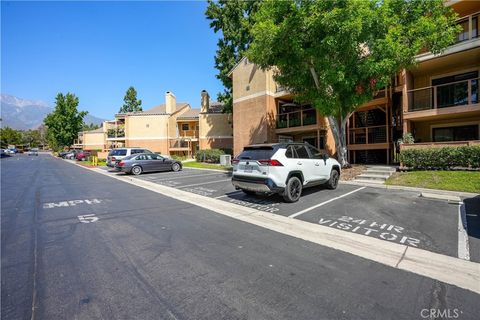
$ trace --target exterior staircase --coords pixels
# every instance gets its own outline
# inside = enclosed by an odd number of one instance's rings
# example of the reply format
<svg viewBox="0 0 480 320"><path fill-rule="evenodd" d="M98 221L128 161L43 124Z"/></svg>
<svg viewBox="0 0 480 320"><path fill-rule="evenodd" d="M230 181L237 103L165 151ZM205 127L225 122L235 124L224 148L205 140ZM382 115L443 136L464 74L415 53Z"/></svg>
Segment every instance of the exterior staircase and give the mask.
<svg viewBox="0 0 480 320"><path fill-rule="evenodd" d="M368 165L366 170L356 177L353 181L358 183L373 184L384 184L387 178L391 176L396 170L396 167L392 166Z"/></svg>

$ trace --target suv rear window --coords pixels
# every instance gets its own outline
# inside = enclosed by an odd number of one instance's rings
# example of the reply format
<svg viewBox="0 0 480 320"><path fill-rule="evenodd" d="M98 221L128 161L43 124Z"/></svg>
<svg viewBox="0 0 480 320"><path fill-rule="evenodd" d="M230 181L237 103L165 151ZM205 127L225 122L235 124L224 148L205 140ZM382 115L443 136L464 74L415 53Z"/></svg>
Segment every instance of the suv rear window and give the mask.
<svg viewBox="0 0 480 320"><path fill-rule="evenodd" d="M110 151L109 156L126 156L127 154L127 150L125 149L115 149Z"/></svg>
<svg viewBox="0 0 480 320"><path fill-rule="evenodd" d="M270 159L276 151L271 147L261 147L259 148L245 148L242 153L241 152L237 159L242 160L255 160Z"/></svg>

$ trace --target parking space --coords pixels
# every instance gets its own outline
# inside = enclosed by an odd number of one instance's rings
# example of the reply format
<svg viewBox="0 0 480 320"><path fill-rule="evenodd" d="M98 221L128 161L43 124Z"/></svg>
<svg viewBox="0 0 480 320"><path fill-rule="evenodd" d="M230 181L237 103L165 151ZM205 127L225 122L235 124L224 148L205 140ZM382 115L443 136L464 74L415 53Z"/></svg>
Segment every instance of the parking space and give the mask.
<svg viewBox="0 0 480 320"><path fill-rule="evenodd" d="M181 172L164 172L143 174L137 178L243 206L266 212L273 213L321 225L376 238L381 240L403 244L451 256L457 257L459 253L458 219L459 215L459 205L445 201L422 198L418 192L362 187L354 185L340 184L336 190L330 190L320 187L305 189L301 198L297 203L285 203L280 195L257 196L247 195L233 187L230 180L231 174L227 172L184 168ZM472 261L478 261L479 257L475 255L470 255Z"/></svg>

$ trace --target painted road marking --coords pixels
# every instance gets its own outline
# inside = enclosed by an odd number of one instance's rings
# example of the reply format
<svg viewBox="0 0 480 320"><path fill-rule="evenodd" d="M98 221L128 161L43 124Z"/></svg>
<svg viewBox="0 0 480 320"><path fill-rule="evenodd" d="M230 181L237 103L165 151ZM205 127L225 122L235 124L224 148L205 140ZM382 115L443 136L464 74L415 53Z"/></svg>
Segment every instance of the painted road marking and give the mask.
<svg viewBox="0 0 480 320"><path fill-rule="evenodd" d="M347 216L342 216L341 218L333 219L329 218L327 219L321 218L318 223L322 225L326 225L330 227L334 227L346 231L352 232L369 236L373 236L381 239L417 247L421 240L404 235L405 228L398 226L355 218Z"/></svg>
<svg viewBox="0 0 480 320"><path fill-rule="evenodd" d="M244 200L236 199L230 199L229 203L232 203L246 207L250 208L254 208L254 209L272 213L279 211L279 208L275 208L281 203L270 201L272 200L266 199L261 199L249 198Z"/></svg>
<svg viewBox="0 0 480 320"><path fill-rule="evenodd" d="M469 247L469 240L467 230L467 220L466 216L465 203L461 202L458 207L458 258L463 259L468 261L470 260Z"/></svg>
<svg viewBox="0 0 480 320"><path fill-rule="evenodd" d="M94 215L96 214L89 214L87 215L79 215L78 218L80 222L85 223L91 223L95 222L99 220L99 218Z"/></svg>
<svg viewBox="0 0 480 320"><path fill-rule="evenodd" d="M220 182L224 182L232 180L229 178L230 179L225 179L213 181L201 183L191 184L190 185L178 186L178 188L185 188L190 187L203 185L216 183Z"/></svg>
<svg viewBox="0 0 480 320"><path fill-rule="evenodd" d="M367 187L362 187L337 197L331 199L321 203L305 209L296 213L293 214L287 217L291 218L294 218L299 216L307 212L322 206L339 199L347 196L354 193L364 189Z"/></svg>
<svg viewBox="0 0 480 320"><path fill-rule="evenodd" d="M102 202L102 200L97 199L93 199L89 200L87 199L85 200L77 200L63 201L55 203L44 203L43 206L44 209L48 209L58 207L66 207L75 206L79 204L90 204L88 205L94 204L98 204Z"/></svg>
<svg viewBox="0 0 480 320"><path fill-rule="evenodd" d="M205 188L203 187L196 187L192 188L187 188L183 190L186 191L197 194L205 196L210 196L219 190Z"/></svg>

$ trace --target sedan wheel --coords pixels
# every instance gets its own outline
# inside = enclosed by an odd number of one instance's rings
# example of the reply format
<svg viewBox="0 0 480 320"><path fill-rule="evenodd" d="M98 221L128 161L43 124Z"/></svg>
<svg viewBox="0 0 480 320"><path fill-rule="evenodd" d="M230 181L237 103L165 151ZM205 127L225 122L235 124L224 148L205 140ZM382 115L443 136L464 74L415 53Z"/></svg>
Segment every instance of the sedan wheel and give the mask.
<svg viewBox="0 0 480 320"><path fill-rule="evenodd" d="M172 166L172 171L176 172L181 170L181 166L177 163L174 163Z"/></svg>
<svg viewBox="0 0 480 320"><path fill-rule="evenodd" d="M140 175L142 172L142 168L139 166L134 166L131 170L131 172L135 175Z"/></svg>

